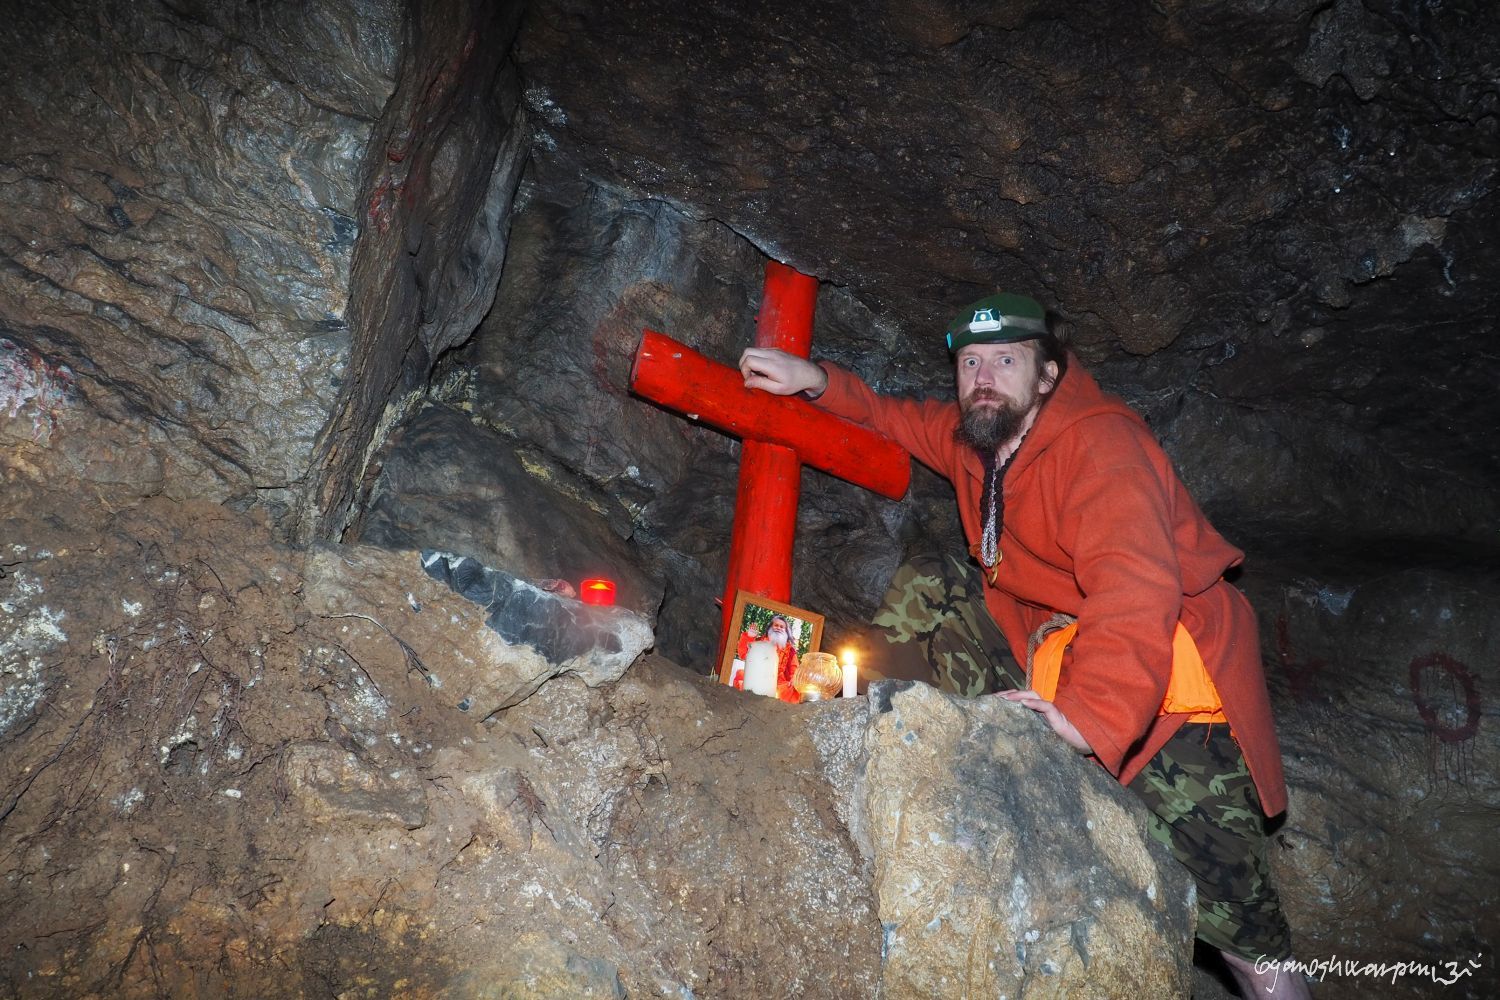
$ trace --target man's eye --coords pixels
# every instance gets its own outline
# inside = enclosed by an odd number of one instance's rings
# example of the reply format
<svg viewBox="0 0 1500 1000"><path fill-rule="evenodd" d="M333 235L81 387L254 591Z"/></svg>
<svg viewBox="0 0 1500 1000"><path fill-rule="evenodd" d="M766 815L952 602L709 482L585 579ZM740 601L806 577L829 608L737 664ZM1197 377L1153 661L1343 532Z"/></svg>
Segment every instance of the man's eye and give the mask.
<svg viewBox="0 0 1500 1000"><path fill-rule="evenodd" d="M1010 365L1013 363L1013 359L1007 356L1001 359L1003 365Z"/></svg>

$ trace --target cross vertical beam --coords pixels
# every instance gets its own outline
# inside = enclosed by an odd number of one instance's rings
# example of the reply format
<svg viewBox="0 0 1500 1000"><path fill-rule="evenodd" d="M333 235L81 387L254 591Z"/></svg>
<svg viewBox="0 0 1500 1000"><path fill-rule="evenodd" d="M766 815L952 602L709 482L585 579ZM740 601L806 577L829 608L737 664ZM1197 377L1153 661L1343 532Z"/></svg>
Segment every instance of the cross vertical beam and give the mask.
<svg viewBox="0 0 1500 1000"><path fill-rule="evenodd" d="M746 438L742 447L730 557L723 601L720 649L730 633L736 594L741 589L781 602L790 601L793 552L802 463L794 449ZM767 262L761 303L753 343L756 348L775 348L806 359L810 351L818 281L774 260Z"/></svg>

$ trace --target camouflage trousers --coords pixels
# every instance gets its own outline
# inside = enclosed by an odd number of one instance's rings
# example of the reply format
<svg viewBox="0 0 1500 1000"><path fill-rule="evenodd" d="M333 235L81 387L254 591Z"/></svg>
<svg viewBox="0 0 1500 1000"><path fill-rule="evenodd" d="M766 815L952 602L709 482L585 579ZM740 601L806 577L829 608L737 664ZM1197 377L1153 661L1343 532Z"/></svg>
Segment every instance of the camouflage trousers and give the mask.
<svg viewBox="0 0 1500 1000"><path fill-rule="evenodd" d="M1198 936L1206 944L1246 959L1291 957L1290 934L1270 878L1263 813L1246 762L1227 725L1185 724L1128 786L1151 811L1149 834L1167 847L1197 882ZM964 557L918 558L900 567L873 622L877 629L868 669L874 676L922 680L955 695L970 697L1028 686L1026 673L985 606L983 583L978 567Z"/></svg>

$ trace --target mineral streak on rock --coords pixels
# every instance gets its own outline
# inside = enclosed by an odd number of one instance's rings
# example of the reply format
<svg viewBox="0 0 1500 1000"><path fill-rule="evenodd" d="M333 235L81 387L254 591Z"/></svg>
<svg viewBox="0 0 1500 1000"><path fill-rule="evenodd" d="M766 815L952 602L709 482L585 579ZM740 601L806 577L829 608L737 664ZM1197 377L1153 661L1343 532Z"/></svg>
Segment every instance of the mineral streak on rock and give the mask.
<svg viewBox="0 0 1500 1000"><path fill-rule="evenodd" d="M27 721L45 696L49 683L45 666L68 637L61 627L67 612L40 601L45 589L39 579L24 568L25 546L12 546L11 558L0 555L0 561L13 568L0 578L0 593L8 593L0 603L0 741L18 726Z"/></svg>

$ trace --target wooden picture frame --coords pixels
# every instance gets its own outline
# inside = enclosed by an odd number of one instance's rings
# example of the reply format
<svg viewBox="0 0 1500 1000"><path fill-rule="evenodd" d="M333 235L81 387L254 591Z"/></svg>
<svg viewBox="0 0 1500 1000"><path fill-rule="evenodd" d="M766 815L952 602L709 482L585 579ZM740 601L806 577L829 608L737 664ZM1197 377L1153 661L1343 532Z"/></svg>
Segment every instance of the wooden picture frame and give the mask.
<svg viewBox="0 0 1500 1000"><path fill-rule="evenodd" d="M792 639L799 659L808 653L820 651L825 616L786 603L773 600L745 590L738 590L736 596L731 618L732 627L721 655L718 673L719 682L731 685L741 640L752 626L763 636L771 619L778 616L786 620L793 633Z"/></svg>

